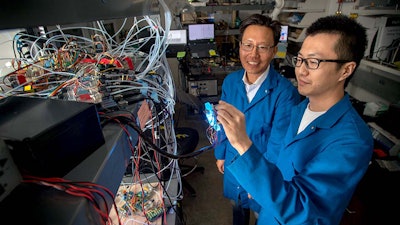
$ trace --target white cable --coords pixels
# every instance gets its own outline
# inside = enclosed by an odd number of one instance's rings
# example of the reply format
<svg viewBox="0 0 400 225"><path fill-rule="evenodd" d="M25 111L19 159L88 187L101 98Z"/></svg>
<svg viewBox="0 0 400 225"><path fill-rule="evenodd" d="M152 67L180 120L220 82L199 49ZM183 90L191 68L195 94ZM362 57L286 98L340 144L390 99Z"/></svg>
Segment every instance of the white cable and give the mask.
<svg viewBox="0 0 400 225"><path fill-rule="evenodd" d="M278 15L279 15L281 11L284 6L284 0L275 0L275 5L273 10L271 14L270 13L270 17L274 20L278 20Z"/></svg>

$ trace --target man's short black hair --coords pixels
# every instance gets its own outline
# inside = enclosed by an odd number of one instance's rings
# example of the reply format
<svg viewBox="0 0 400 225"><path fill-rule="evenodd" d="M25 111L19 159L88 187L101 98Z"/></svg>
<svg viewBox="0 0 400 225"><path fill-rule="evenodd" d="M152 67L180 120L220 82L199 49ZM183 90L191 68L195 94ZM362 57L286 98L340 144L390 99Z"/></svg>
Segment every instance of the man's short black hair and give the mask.
<svg viewBox="0 0 400 225"><path fill-rule="evenodd" d="M367 45L367 40L366 29L354 19L348 17L343 15L332 15L324 17L318 19L307 28L306 32L306 36L313 35L320 33L325 33L338 34L341 36L335 48L335 50L339 58L343 60L348 60L355 61L359 65L360 61L364 56Z"/></svg>
<svg viewBox="0 0 400 225"><path fill-rule="evenodd" d="M281 31L281 24L280 22L276 20L272 20L272 18L268 16L259 14L253 14L241 22L239 29L240 33L240 40L242 40L242 36L246 28L251 25L259 25L267 27L272 29L273 33L274 45L275 47L279 42Z"/></svg>
<svg viewBox="0 0 400 225"><path fill-rule="evenodd" d="M346 79L345 84L345 88L347 86L354 73L358 67L361 61L364 56L366 48L368 43L367 38L366 29L354 19L348 17L343 15L332 15L324 17L318 19L307 28L306 33L306 37L311 36L322 33L335 34L341 35L334 48L335 51L338 56L338 59L352 61L356 62L356 68L353 73Z"/></svg>

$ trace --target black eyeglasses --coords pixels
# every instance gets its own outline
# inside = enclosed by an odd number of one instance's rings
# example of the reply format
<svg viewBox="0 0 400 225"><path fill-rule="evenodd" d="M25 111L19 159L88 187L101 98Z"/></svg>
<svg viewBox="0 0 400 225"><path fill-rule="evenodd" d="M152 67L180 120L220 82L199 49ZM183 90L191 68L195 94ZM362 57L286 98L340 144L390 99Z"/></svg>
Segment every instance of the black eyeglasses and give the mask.
<svg viewBox="0 0 400 225"><path fill-rule="evenodd" d="M248 43L240 42L241 46L241 49L248 52L252 51L254 48L255 46L259 53L265 53L270 52L268 51L276 46L268 46L260 45L256 46L254 44L250 43Z"/></svg>
<svg viewBox="0 0 400 225"><path fill-rule="evenodd" d="M318 69L319 66L321 62L330 62L339 63L343 63L352 62L348 60L336 60L326 59L308 58L302 58L297 56L293 56L295 57L292 57L292 63L295 67L299 67L301 66L303 62L305 62L306 68L309 69L313 70Z"/></svg>

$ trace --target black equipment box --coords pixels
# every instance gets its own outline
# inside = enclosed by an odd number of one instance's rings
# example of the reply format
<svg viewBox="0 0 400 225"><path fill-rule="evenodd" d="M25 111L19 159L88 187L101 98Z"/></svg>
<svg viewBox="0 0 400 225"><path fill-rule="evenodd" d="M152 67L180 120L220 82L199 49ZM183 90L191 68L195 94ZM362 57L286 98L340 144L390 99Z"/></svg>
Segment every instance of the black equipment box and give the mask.
<svg viewBox="0 0 400 225"><path fill-rule="evenodd" d="M13 159L19 170L22 175L29 175L47 177L62 177L98 148L105 143L103 134L95 104L54 99L46 99L34 97L10 96L0 100L0 139L3 139L9 149Z"/></svg>

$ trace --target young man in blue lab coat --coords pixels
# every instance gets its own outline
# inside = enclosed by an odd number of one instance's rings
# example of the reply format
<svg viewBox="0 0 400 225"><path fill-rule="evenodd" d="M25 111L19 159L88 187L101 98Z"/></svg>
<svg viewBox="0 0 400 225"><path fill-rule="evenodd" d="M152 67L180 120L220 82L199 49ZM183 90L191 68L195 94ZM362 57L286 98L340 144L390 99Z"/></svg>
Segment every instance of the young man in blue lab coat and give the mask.
<svg viewBox="0 0 400 225"><path fill-rule="evenodd" d="M258 146L254 144L253 137L248 135L248 126L255 126L252 121L248 121L241 109L222 101L216 106L218 121L222 124L224 131L237 154L233 161L225 170L231 172L240 184L261 207L258 219L258 224L313 224L336 225L340 223L344 211L348 204L357 185L367 170L373 151L373 139L370 130L352 106L348 95L344 90L349 78L354 73L363 57L367 43L365 28L352 19L345 16L328 16L315 21L307 30L306 37L298 54L293 60L299 92L307 98L292 110L290 125L282 144L276 163L269 162L262 154Z"/></svg>
<svg viewBox="0 0 400 225"><path fill-rule="evenodd" d="M251 138L259 151L260 155L266 153L265 157L274 162L277 156L275 152L283 138L289 123L291 108L300 102L300 96L297 90L292 83L272 68L271 63L277 51L277 46L280 37L281 27L279 21L274 21L269 17L258 14L255 14L243 21L239 29L241 35L239 53L241 63L244 69L229 74L223 81L221 99L233 105L244 113L249 125L246 129L248 134ZM241 186L230 172L223 169L231 164L237 154L236 150L232 146L227 139L220 139L215 148L215 156L217 160L217 168L224 176L224 196L232 200L233 206L233 225L249 225L250 212L249 207L256 211L258 207L255 202L248 198L248 193Z"/></svg>

